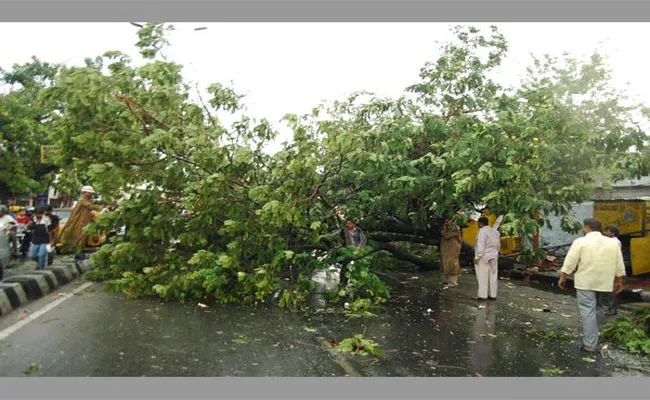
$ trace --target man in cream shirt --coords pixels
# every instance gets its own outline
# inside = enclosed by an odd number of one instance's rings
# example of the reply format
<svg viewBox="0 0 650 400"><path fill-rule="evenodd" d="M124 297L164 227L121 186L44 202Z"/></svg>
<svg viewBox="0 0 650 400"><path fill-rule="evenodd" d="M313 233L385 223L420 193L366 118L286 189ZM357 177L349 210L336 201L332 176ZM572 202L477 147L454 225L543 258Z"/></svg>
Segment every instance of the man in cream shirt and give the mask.
<svg viewBox="0 0 650 400"><path fill-rule="evenodd" d="M597 317L598 303L598 293L620 293L623 288L623 280L625 276L625 269L621 250L617 242L603 235L601 222L594 218L586 218L583 223L583 229L585 236L575 240L571 246L564 261L558 284L559 288L566 289L567 277L575 272L574 283L577 292L576 297L582 324L583 350L589 352L597 352L599 329Z"/></svg>
<svg viewBox="0 0 650 400"><path fill-rule="evenodd" d="M489 225L488 219L482 216L477 220L480 228L477 236L474 262L478 285L478 292L477 299L483 301L488 299L492 300L496 300L497 295L498 275L498 263L500 248L500 235L498 231Z"/></svg>

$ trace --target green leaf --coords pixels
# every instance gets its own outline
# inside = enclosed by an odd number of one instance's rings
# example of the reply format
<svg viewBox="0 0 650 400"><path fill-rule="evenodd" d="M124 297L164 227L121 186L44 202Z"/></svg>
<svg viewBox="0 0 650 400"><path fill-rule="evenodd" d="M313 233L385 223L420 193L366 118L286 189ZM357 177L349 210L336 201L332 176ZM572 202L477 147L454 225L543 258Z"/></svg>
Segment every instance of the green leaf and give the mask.
<svg viewBox="0 0 650 400"><path fill-rule="evenodd" d="M244 345L249 344L251 340L246 336L241 336L237 338L230 341L232 341L232 342L240 345Z"/></svg>

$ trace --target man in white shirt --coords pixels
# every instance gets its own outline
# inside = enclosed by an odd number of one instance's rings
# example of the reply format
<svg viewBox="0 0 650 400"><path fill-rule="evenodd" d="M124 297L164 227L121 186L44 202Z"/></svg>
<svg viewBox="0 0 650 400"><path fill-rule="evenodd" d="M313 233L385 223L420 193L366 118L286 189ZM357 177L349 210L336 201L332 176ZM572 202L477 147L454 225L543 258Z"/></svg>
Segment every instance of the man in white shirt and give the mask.
<svg viewBox="0 0 650 400"><path fill-rule="evenodd" d="M582 324L583 350L589 352L598 352L599 329L597 317L598 307L598 293L609 293L613 291L618 294L622 291L625 274L622 252L617 242L601 234L602 226L600 221L594 218L586 218L583 223L583 229L585 236L575 240L571 246L564 261L558 284L559 288L566 289L567 277L575 272L574 281L577 302Z"/></svg>
<svg viewBox="0 0 650 400"><path fill-rule="evenodd" d="M17 221L9 214L7 209L5 205L0 205L0 231L2 231L6 234L9 241L12 247L12 252L15 256L17 253L17 235L16 237L17 229Z"/></svg>
<svg viewBox="0 0 650 400"><path fill-rule="evenodd" d="M3 278L4 269L8 267L11 255L10 245L11 239L11 231L15 232L16 222L7 212L5 205L0 205L0 280L4 279Z"/></svg>
<svg viewBox="0 0 650 400"><path fill-rule="evenodd" d="M474 261L476 275L478 282L478 292L477 299L483 301L488 299L492 300L496 300L497 295L498 277L498 261L500 249L500 235L497 230L489 226L489 220L485 217L478 218L479 232L477 237Z"/></svg>

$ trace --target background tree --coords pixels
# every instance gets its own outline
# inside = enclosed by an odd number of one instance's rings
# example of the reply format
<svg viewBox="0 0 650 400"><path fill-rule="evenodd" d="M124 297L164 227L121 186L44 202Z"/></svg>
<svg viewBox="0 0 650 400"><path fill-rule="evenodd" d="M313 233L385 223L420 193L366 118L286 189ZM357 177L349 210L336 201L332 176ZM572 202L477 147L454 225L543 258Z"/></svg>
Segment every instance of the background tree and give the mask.
<svg viewBox="0 0 650 400"><path fill-rule="evenodd" d="M0 96L0 201L5 201L10 197L45 191L52 178L53 166L41 164L40 159L40 146L49 144L48 132L46 127L50 110L40 102L38 97L40 92L51 85L59 67L33 58L31 62L21 65L15 65L11 71L4 71L0 69L0 84L10 88L9 92Z"/></svg>

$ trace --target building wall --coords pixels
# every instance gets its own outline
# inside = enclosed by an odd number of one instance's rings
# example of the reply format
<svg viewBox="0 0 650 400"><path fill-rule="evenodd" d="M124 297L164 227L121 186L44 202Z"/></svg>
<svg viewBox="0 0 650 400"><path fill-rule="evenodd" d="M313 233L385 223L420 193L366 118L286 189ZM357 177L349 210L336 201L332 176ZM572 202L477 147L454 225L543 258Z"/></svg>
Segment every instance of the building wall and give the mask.
<svg viewBox="0 0 650 400"><path fill-rule="evenodd" d="M597 189L593 196L593 200L606 200L647 198L650 197L650 186L642 183L641 185L615 186L612 192L608 193L602 191L602 189ZM582 235L581 233L574 235L562 231L560 224L560 218L556 217L551 217L552 230L544 226L540 232L540 244L544 247L548 247L557 246L570 243L578 237ZM586 218L593 216L593 201L574 205L571 215L574 219L581 221Z"/></svg>
<svg viewBox="0 0 650 400"><path fill-rule="evenodd" d="M629 187L616 187L612 193L606 193L601 190L597 190L594 194L593 198L598 200L617 199L632 199L650 197L650 186L633 186Z"/></svg>
<svg viewBox="0 0 650 400"><path fill-rule="evenodd" d="M542 247L550 247L569 244L574 240L582 235L581 233L576 234L572 234L565 232L562 230L559 217L551 216L550 220L552 228L544 227L540 230L540 243ZM570 214L571 217L579 221L582 221L586 218L593 217L593 201L583 203L574 205L572 212Z"/></svg>

